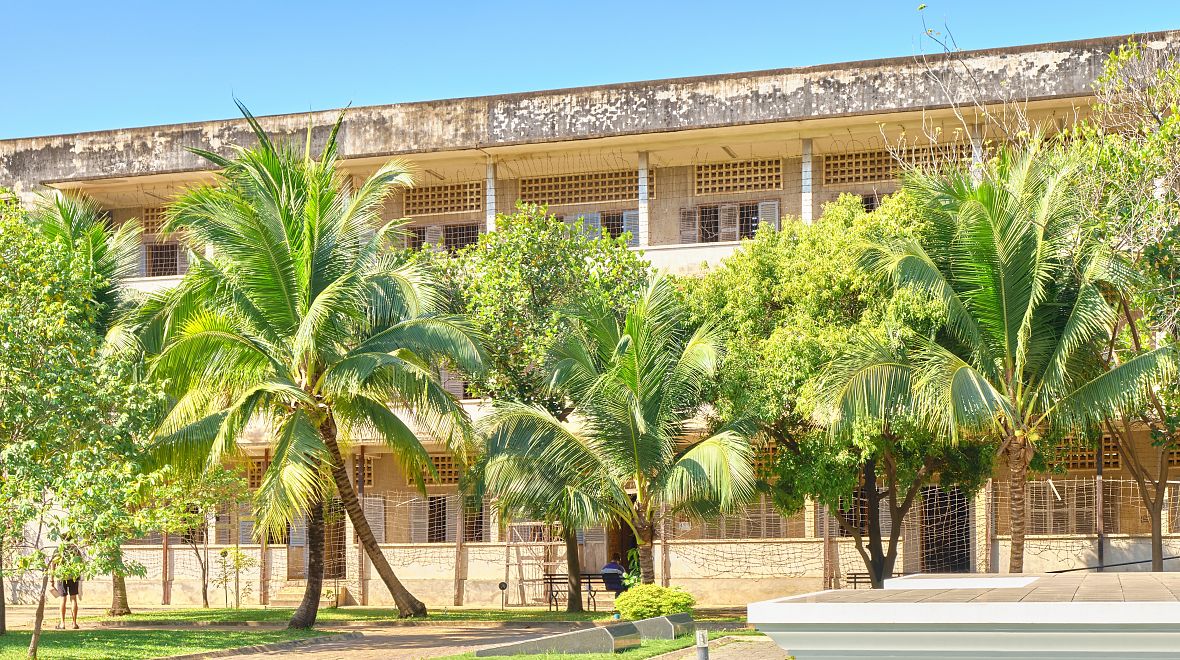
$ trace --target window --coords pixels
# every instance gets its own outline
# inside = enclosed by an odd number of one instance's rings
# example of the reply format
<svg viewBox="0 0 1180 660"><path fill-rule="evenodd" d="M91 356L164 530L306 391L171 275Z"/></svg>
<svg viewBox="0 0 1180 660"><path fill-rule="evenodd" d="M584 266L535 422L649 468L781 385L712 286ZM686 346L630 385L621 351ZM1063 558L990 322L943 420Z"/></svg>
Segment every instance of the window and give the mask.
<svg viewBox="0 0 1180 660"><path fill-rule="evenodd" d="M746 203L739 206L739 239L749 239L755 236L759 223L759 205L756 203Z"/></svg>
<svg viewBox="0 0 1180 660"><path fill-rule="evenodd" d="M1051 534L1060 535L1093 534L1096 529L1095 513L1096 507L1096 494L1095 481L1088 479L1067 480L1031 482L1027 483L1027 513L1029 520L1027 530L1029 534Z"/></svg>
<svg viewBox="0 0 1180 660"><path fill-rule="evenodd" d="M874 193L861 194L862 204L866 212L873 212L880 206L880 198Z"/></svg>
<svg viewBox="0 0 1180 660"><path fill-rule="evenodd" d="M716 242L719 240L720 228L719 206L701 206L698 211L698 241L703 243L708 242Z"/></svg>
<svg viewBox="0 0 1180 660"><path fill-rule="evenodd" d="M265 463L263 459L251 459L247 467L247 480L249 489L255 490L261 487L262 482L266 469Z"/></svg>
<svg viewBox="0 0 1180 660"><path fill-rule="evenodd" d="M477 223L465 224L448 225L444 226L443 237L444 245L448 251L454 252L467 246L472 245L478 242L480 231L480 225Z"/></svg>
<svg viewBox="0 0 1180 660"><path fill-rule="evenodd" d="M197 524L191 528L184 531L181 535L182 542L188 544L204 544L207 532L207 527ZM188 514L195 516L201 513L198 507L190 506L187 510Z"/></svg>
<svg viewBox="0 0 1180 660"><path fill-rule="evenodd" d="M406 240L406 248L413 250L420 250L424 247L426 239L426 227L411 227L407 229Z"/></svg>
<svg viewBox="0 0 1180 660"><path fill-rule="evenodd" d="M179 246L175 243L149 244L145 245L145 272L148 277L174 276L179 274Z"/></svg>
<svg viewBox="0 0 1180 660"><path fill-rule="evenodd" d="M363 484L365 488L370 488L374 486L374 469L375 457L368 456L364 458L363 473Z"/></svg>
<svg viewBox="0 0 1180 660"><path fill-rule="evenodd" d="M623 212L603 212L601 215L601 225L603 233L607 235L611 238L617 238L625 232L624 225Z"/></svg>
<svg viewBox="0 0 1180 660"><path fill-rule="evenodd" d="M447 541L447 496L432 496L428 498L428 516L427 539L427 543L438 543Z"/></svg>

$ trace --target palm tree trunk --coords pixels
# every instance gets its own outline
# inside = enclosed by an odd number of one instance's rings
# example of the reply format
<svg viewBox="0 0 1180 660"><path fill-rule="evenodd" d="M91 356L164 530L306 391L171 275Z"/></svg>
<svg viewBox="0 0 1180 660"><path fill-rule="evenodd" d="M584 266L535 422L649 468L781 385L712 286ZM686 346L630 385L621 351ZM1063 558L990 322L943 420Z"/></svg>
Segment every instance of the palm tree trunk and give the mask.
<svg viewBox="0 0 1180 660"><path fill-rule="evenodd" d="M1007 457L1010 472L1009 481L1010 519L1011 535L1009 573L1023 573L1026 526L1026 498L1027 470L1029 461L1027 441L1022 437L1009 437Z"/></svg>
<svg viewBox="0 0 1180 660"><path fill-rule="evenodd" d="M640 520L636 526L641 579L642 584L654 584L655 580L654 567L654 549L653 545L654 527L646 518Z"/></svg>
<svg viewBox="0 0 1180 660"><path fill-rule="evenodd" d="M319 428L332 459L332 475L343 505L350 519L368 558L394 599L401 617L425 617L427 613L426 606L409 592L396 576L381 550L365 517L355 489L349 477L347 468L336 439L336 427L330 415Z"/></svg>
<svg viewBox="0 0 1180 660"><path fill-rule="evenodd" d="M567 602L567 612L584 612L581 590L582 584L580 569L580 560L576 529L562 525L562 531L566 548L567 571L569 592Z"/></svg>
<svg viewBox="0 0 1180 660"><path fill-rule="evenodd" d="M324 519L322 498L317 498L316 502L309 509L306 529L308 550L307 577L305 591L301 602L289 621L288 628L310 629L315 624L321 599L324 570Z"/></svg>
<svg viewBox="0 0 1180 660"><path fill-rule="evenodd" d="M132 614L129 605L125 577L118 569L112 571L112 602L107 614L110 616L122 616Z"/></svg>

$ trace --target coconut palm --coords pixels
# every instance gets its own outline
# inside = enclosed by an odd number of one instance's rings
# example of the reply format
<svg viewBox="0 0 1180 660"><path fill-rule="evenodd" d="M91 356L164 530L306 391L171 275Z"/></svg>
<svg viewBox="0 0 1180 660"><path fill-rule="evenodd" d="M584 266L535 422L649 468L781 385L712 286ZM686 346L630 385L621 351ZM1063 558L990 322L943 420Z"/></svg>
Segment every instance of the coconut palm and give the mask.
<svg viewBox="0 0 1180 660"><path fill-rule="evenodd" d="M514 486L513 496L528 502L543 502L555 486L533 477L554 466L578 478L591 475L597 480L579 488L571 507L589 508L591 501L609 506L618 521L631 527L638 541L642 580L654 582L653 539L663 516L683 512L697 517L735 508L754 497L754 481L747 438L738 428L724 428L712 434L693 434L692 423L701 417L703 389L716 370L723 346L711 325L691 326L669 282L658 278L622 319L602 306L579 311L571 332L557 343L552 353L552 387L567 399L574 412L569 420L562 420L542 408L521 404L500 404L488 419L498 435L499 450L523 459L503 464L494 479Z"/></svg>
<svg viewBox="0 0 1180 660"><path fill-rule="evenodd" d="M577 537L578 530L608 524L613 512L625 508L626 502L611 502L605 499L612 491L602 479L603 474L575 472L565 465L535 461L530 452L533 442L517 442L510 425L496 426L497 415L493 415L484 452L472 471L479 496L493 495L501 521L521 518L559 525L566 550L566 562L569 587L566 611L583 612L580 558ZM507 402L498 404L499 418L519 411L527 416L533 410L524 404Z"/></svg>
<svg viewBox="0 0 1180 660"><path fill-rule="evenodd" d="M221 169L216 183L187 191L170 206L165 231L183 231L192 248L189 271L179 286L149 301L136 318L142 339L157 353L150 363L153 376L166 380L177 403L158 431L153 450L163 459L190 464L216 465L234 451L248 423L262 419L273 431L273 458L256 495L256 534L280 534L295 517L309 513L309 577L303 605L292 619L292 626L313 625L322 577L322 511L324 497L335 489L369 558L404 616L424 616L426 607L402 585L380 549L351 482L345 457L350 441L375 437L386 444L407 474L419 479L434 470L416 429L427 429L436 440L452 446L469 438L466 413L438 382L437 367L441 360L475 373L483 364L479 346L459 320L438 313L440 300L425 270L402 259L391 247L399 222L381 223L380 212L390 192L411 182L405 165L394 160L356 187L337 168L336 123L318 159L310 154L311 134L303 150L272 141L244 107L242 111L257 137L257 147L236 149L233 158L195 150Z"/></svg>
<svg viewBox="0 0 1180 660"><path fill-rule="evenodd" d="M42 196L34 206L29 216L30 220L42 234L64 246L90 274L89 280L98 283L92 292L95 315L95 333L106 337L114 326L116 318L131 302L125 280L138 274L140 254L140 226L133 221L114 226L99 205L91 199L79 194L55 193ZM112 604L107 613L113 616L130 614L125 578L121 571L115 569L112 573Z"/></svg>
<svg viewBox="0 0 1180 660"><path fill-rule="evenodd" d="M933 429L953 441L962 435L993 435L1009 468L1011 547L1009 571L1022 572L1026 521L1025 487L1029 465L1041 438L1078 432L1140 404L1147 385L1173 368L1169 348L1148 352L1107 371L1099 353L1114 329L1118 314L1106 294L1129 286L1128 267L1105 247L1079 232L1080 211L1074 189L1077 165L1071 157L1036 138L1026 147L1002 150L981 172L913 172L904 184L920 199L929 230L924 241L900 240L870 248L866 261L871 269L940 302L946 310L945 324L934 340L913 337L902 361L892 351L866 350L855 342L837 361L836 376L825 379L820 397L836 420L834 433L867 414L882 419L901 398L912 397L906 406L922 416Z"/></svg>

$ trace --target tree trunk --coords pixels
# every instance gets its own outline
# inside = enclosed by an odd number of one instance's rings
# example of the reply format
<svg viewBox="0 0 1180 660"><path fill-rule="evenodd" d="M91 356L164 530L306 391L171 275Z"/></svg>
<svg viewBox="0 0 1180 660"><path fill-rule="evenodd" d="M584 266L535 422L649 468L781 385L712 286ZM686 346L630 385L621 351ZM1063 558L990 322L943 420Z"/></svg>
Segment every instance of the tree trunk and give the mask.
<svg viewBox="0 0 1180 660"><path fill-rule="evenodd" d="M3 578L5 568L4 561L4 549L1 537L0 540L0 635L7 634L6 623L6 601L5 586Z"/></svg>
<svg viewBox="0 0 1180 660"><path fill-rule="evenodd" d="M38 649L43 625L46 601L46 594L52 571L52 562L43 573L42 582L38 604L35 614L34 625L27 653L27 657L35 660L38 656Z"/></svg>
<svg viewBox="0 0 1180 660"><path fill-rule="evenodd" d="M124 574L117 569L112 571L112 602L110 608L107 613L110 616L123 616L131 614Z"/></svg>
<svg viewBox="0 0 1180 660"><path fill-rule="evenodd" d="M1009 573L1023 573L1026 526L1026 500L1027 470L1030 454L1027 442L1024 437L1010 437L1006 454L1009 468L1009 487L1011 542L1010 550Z"/></svg>
<svg viewBox="0 0 1180 660"><path fill-rule="evenodd" d="M1164 571L1163 562L1164 554L1162 533L1163 498L1154 501L1144 499L1144 503L1149 513L1151 524L1151 572L1160 572Z"/></svg>
<svg viewBox="0 0 1180 660"><path fill-rule="evenodd" d="M324 568L324 506L322 498L318 498L308 511L307 518L306 539L308 550L307 577L305 591L301 602L289 621L288 628L311 628L315 624L322 595Z"/></svg>
<svg viewBox="0 0 1180 660"><path fill-rule="evenodd" d="M876 459L870 458L865 461L862 471L863 491L866 510L868 541L868 550L870 561L868 567L872 589L884 589L885 572L885 554L882 541L880 521L880 505L881 499L877 484L876 465Z"/></svg>
<svg viewBox="0 0 1180 660"><path fill-rule="evenodd" d="M321 426L320 430L332 459L332 475L343 505L365 552L373 566L394 599L401 617L425 617L427 613L426 605L413 596L398 579L381 550L365 517L355 489L349 477L347 467L336 439L336 427L330 415Z"/></svg>
<svg viewBox="0 0 1180 660"><path fill-rule="evenodd" d="M654 528L650 521L643 519L636 525L641 579L642 584L651 584L655 583L654 560L654 547L653 542Z"/></svg>
<svg viewBox="0 0 1180 660"><path fill-rule="evenodd" d="M584 612L581 592L582 582L581 578L579 550L577 540L577 531L571 527L567 527L563 525L562 530L566 548L566 557L569 592L567 602L567 612Z"/></svg>
<svg viewBox="0 0 1180 660"><path fill-rule="evenodd" d="M201 588L202 604L203 608L208 608L210 607L208 599L208 556L206 555L203 562L199 551L198 550L197 555L198 562L201 570Z"/></svg>

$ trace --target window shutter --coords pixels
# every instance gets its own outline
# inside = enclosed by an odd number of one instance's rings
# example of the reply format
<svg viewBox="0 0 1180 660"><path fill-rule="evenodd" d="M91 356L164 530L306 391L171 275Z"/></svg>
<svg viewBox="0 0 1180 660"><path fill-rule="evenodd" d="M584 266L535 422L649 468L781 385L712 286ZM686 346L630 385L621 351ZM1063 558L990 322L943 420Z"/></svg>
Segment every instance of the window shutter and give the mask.
<svg viewBox="0 0 1180 660"><path fill-rule="evenodd" d="M147 273L147 241L149 240L145 235L141 234L140 238L139 261L138 275L141 277L146 277Z"/></svg>
<svg viewBox="0 0 1180 660"><path fill-rule="evenodd" d="M465 398L464 388L465 382L459 375L444 368L440 368L439 371L440 382L444 390L452 394L455 398L460 400Z"/></svg>
<svg viewBox="0 0 1180 660"><path fill-rule="evenodd" d="M630 237L628 240L628 246L639 246L639 210L625 210L622 214L623 230L630 233Z"/></svg>
<svg viewBox="0 0 1180 660"><path fill-rule="evenodd" d="M890 508L888 499L883 498L879 503L879 530L883 539L888 539L891 530L892 520Z"/></svg>
<svg viewBox="0 0 1180 660"><path fill-rule="evenodd" d="M689 244L698 242L698 230L696 209L692 208L681 208L679 212L679 228L680 244Z"/></svg>
<svg viewBox="0 0 1180 660"><path fill-rule="evenodd" d="M446 528L446 542L453 542L456 540L458 531L457 520L464 515L462 503L458 496L447 496L447 503Z"/></svg>
<svg viewBox="0 0 1180 660"><path fill-rule="evenodd" d="M379 496L365 496L364 501L364 516L370 527L377 542L382 543L386 543L385 524L385 499Z"/></svg>
<svg viewBox="0 0 1180 660"><path fill-rule="evenodd" d="M301 547L306 545L307 521L305 516L300 516L292 520L290 527L289 541L287 545Z"/></svg>
<svg viewBox="0 0 1180 660"><path fill-rule="evenodd" d="M772 226L776 231L780 229L781 219L778 200L758 202L758 216L759 226L766 225Z"/></svg>
<svg viewBox="0 0 1180 660"><path fill-rule="evenodd" d="M580 214L583 224L583 231L589 236L596 239L602 236L601 218L601 214L597 212Z"/></svg>
<svg viewBox="0 0 1180 660"><path fill-rule="evenodd" d="M411 516L410 523L410 534L412 543L426 543L428 536L428 509L426 497L415 497L411 503L410 512Z"/></svg>
<svg viewBox="0 0 1180 660"><path fill-rule="evenodd" d="M188 257L189 251L185 244L178 242L177 245L177 275L183 275L187 272L189 263Z"/></svg>
<svg viewBox="0 0 1180 660"><path fill-rule="evenodd" d="M443 242L443 237L444 231L442 226L438 225L430 225L425 228L424 243L428 246L441 246Z"/></svg>
<svg viewBox="0 0 1180 660"><path fill-rule="evenodd" d="M739 207L735 204L726 204L719 207L719 241L738 241L738 233Z"/></svg>

